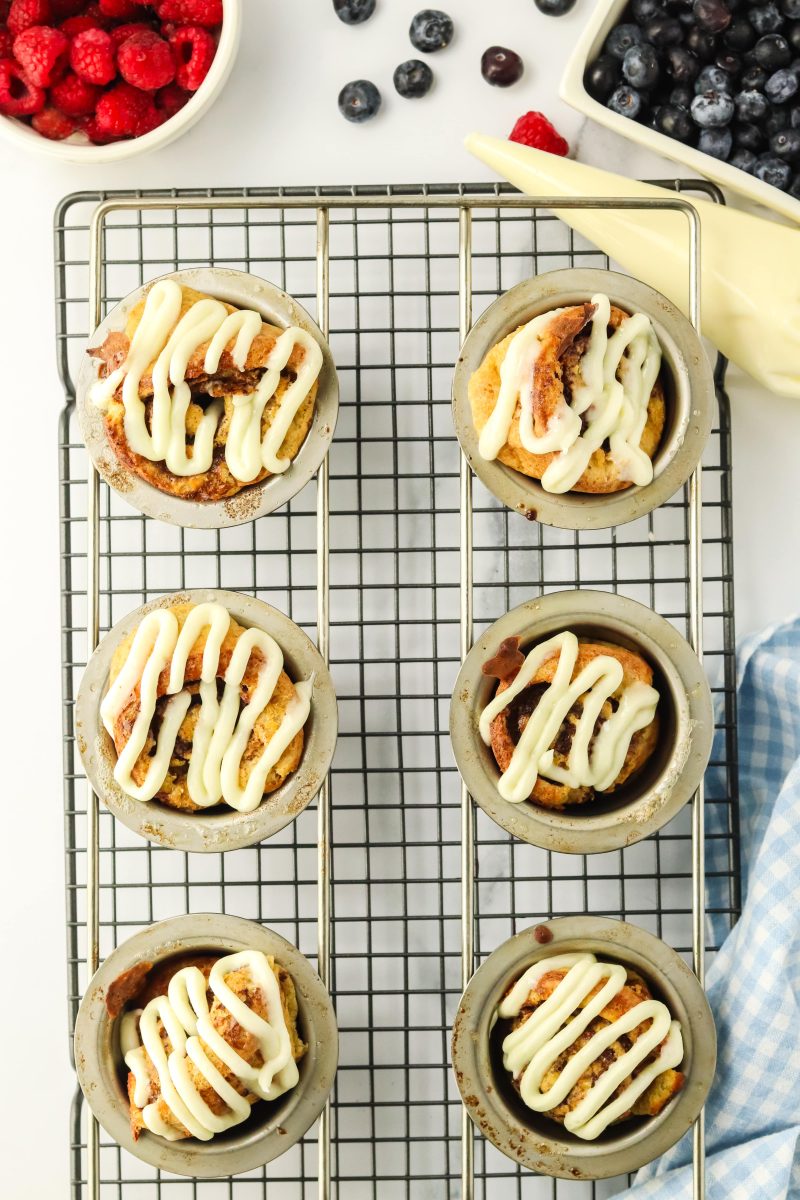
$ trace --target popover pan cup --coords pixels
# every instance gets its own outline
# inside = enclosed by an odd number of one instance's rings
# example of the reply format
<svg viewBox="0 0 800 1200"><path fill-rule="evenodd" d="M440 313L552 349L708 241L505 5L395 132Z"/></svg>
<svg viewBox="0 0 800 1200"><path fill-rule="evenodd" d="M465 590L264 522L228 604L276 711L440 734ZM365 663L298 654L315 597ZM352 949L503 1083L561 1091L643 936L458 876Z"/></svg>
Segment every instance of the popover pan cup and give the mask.
<svg viewBox="0 0 800 1200"><path fill-rule="evenodd" d="M620 273L591 267L550 271L518 284L493 302L475 323L463 344L455 369L452 402L456 435L468 462L485 487L507 507L544 524L567 529L602 529L625 524L651 512L678 491L698 466L712 427L716 401L712 370L701 341L690 322L670 301L645 283ZM662 378L665 384L666 420L659 447L653 459L654 477L650 484L607 494L574 493L552 494L537 481L496 460L482 458L468 394L469 381L491 349L519 326L552 309L584 303L597 293L606 293L613 304L627 313L644 312L650 319L662 350Z"/></svg>
<svg viewBox="0 0 800 1200"><path fill-rule="evenodd" d="M325 662L306 634L287 616L260 600L228 590L197 589L163 596L130 612L103 637L86 667L76 698L74 723L76 740L85 772L97 795L123 824L148 840L183 851L218 852L253 845L274 835L299 815L317 794L329 770L335 748L338 724L338 708L333 682ZM155 800L146 802L131 798L121 789L113 774L117 759L114 744L100 718L100 706L108 689L110 669L115 650L152 610L184 603L196 604L219 602L242 627L256 626L274 637L284 655L284 668L294 683L314 676L310 713L305 725L303 753L297 769L252 812L240 812L222 804L206 810L180 811Z"/></svg>
<svg viewBox="0 0 800 1200"><path fill-rule="evenodd" d="M459 1003L452 1034L452 1063L462 1100L477 1128L505 1155L536 1173L576 1180L601 1179L635 1171L673 1146L693 1124L705 1103L714 1075L716 1059L716 1030L709 1005L696 976L674 950L650 933L634 925L604 917L578 916L555 919L546 923L553 940L541 945L529 927L503 943L484 961L470 981ZM491 1036L498 1004L514 982L536 961L558 954L588 950L602 960L620 963L642 975L654 997L664 1002L681 1025L685 1053L679 1069L686 1075L684 1086L657 1116L632 1119L612 1126L592 1142L580 1139L546 1116L528 1109L514 1091L510 1076L503 1066L499 1040Z"/></svg>
<svg viewBox="0 0 800 1200"><path fill-rule="evenodd" d="M641 840L667 823L693 795L701 781L711 753L714 724L710 690L700 662L691 647L669 622L639 602L613 593L589 591L566 591L549 594L526 602L499 619L478 638L463 663L453 691L450 714L451 741L458 769L476 803L501 827L519 839L548 850L571 853L597 853L617 849ZM616 791L567 810L547 809L531 801L511 803L497 791L500 772L490 746L485 745L479 733L479 717L496 692L497 680L482 674L482 665L493 657L504 639L517 636L523 652L561 631L571 631L581 638L619 645L642 655L653 669L661 725L658 746L639 772Z"/></svg>
<svg viewBox="0 0 800 1200"><path fill-rule="evenodd" d="M272 1161L299 1141L319 1116L332 1089L338 1060L338 1031L331 1000L321 980L303 954L276 932L249 920L221 914L196 914L173 917L150 926L115 948L92 978L79 1008L74 1035L74 1055L79 1082L89 1107L101 1126L122 1149L159 1170L199 1179L223 1177L250 1171ZM260 950L270 955L291 974L298 1000L298 1030L309 1048L298 1064L300 1078L297 1086L273 1102L258 1101L246 1121L204 1143L193 1138L172 1143L145 1130L135 1142L131 1132L125 1068L119 1041L119 1019L108 1016L105 1000L109 986L127 970L146 961L156 965L176 955L229 954L248 949Z"/></svg>
<svg viewBox="0 0 800 1200"><path fill-rule="evenodd" d="M240 308L250 308L260 313L264 321L282 329L292 324L306 331L319 343L323 358L311 426L300 449L285 472L245 487L234 496L216 501L191 500L167 494L139 477L119 460L107 436L103 411L92 402L89 392L98 375L97 361L87 352L79 371L76 388L76 409L87 450L98 473L130 506L149 517L187 528L223 528L245 523L275 511L294 497L315 474L329 450L338 416L339 390L337 374L328 343L307 311L292 297L273 284L248 273L222 267L204 267L171 272L143 284L128 295L108 313L90 339L90 347L100 347L110 332L124 329L130 311L159 279L167 278Z"/></svg>

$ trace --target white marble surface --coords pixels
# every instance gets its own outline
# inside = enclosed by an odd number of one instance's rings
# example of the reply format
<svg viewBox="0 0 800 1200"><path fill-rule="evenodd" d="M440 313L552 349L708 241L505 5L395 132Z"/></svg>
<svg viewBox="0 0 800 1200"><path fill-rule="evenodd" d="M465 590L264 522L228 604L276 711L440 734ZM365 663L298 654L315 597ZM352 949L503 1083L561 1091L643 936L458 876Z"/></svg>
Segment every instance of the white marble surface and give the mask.
<svg viewBox="0 0 800 1200"><path fill-rule="evenodd" d="M64 952L60 708L56 418L62 402L53 352L52 213L57 200L75 189L462 180L488 178L461 148L461 136L473 127L503 136L522 110L544 109L572 140L580 121L555 99L558 74L586 14L588 0L559 22L541 17L531 1L447 0L458 25L458 40L436 60L437 91L415 105L393 96L390 80L395 63L412 54L404 33L417 5L413 0L379 0L379 14L366 26L350 30L335 20L328 0L245 0L245 33L237 69L217 107L189 136L155 156L100 170L55 165L0 146L0 342L3 358L4 441L4 676L6 829L2 844L4 984L0 989L0 1029L4 1030L2 1112L4 1196L18 1200L64 1195L68 1177L68 1107L73 1085L67 1058ZM800 534L796 520L800 405L768 395L732 371L738 628L741 634L786 614L797 606ZM337 90L348 78L366 75L381 84L387 102L381 118L362 128L348 127L335 110ZM580 138L581 157L628 173L663 174L669 167L636 154L621 140L588 128ZM478 60L483 48L498 41L519 49L527 64L525 79L511 92L490 89L479 79Z"/></svg>

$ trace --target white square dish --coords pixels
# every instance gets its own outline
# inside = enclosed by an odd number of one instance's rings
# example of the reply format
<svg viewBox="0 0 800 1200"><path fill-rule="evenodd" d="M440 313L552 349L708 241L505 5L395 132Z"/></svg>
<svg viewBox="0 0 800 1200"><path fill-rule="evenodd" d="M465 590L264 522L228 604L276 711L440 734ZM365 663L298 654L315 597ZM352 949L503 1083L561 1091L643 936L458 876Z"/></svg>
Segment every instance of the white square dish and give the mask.
<svg viewBox="0 0 800 1200"><path fill-rule="evenodd" d="M613 112L590 96L583 83L587 66L597 58L610 31L620 20L629 0L599 0L574 48L561 82L560 96L569 105L601 124L653 151L684 165L693 171L795 222L800 222L800 201L737 168L673 139L636 121Z"/></svg>

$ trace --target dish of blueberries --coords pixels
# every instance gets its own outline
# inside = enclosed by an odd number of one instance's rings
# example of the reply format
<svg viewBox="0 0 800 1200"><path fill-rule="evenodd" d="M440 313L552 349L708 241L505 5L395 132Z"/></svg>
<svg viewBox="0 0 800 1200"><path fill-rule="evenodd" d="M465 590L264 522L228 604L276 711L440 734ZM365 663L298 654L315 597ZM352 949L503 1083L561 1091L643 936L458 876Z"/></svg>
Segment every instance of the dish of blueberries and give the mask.
<svg viewBox="0 0 800 1200"><path fill-rule="evenodd" d="M620 20L608 33L599 56L587 67L584 82L588 94L611 110L725 162L800 200L800 0L765 0L761 4L742 0L631 0Z"/></svg>

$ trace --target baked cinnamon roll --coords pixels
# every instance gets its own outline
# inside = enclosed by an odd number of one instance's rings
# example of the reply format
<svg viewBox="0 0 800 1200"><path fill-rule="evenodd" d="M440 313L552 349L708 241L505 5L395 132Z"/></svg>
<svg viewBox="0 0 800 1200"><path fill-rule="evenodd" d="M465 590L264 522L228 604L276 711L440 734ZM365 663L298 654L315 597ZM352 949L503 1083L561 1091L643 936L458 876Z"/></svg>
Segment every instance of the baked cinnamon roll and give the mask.
<svg viewBox="0 0 800 1200"><path fill-rule="evenodd" d="M318 379L323 361L321 347L309 333L293 325L283 330L265 323L257 311L240 309L166 278L154 283L145 297L130 311L124 331L111 332L101 346L88 351L99 363L99 376L91 391L91 401L104 410L107 435L120 463L160 491L189 500L214 501L234 496L245 487L286 470L302 446L312 422Z"/></svg>
<svg viewBox="0 0 800 1200"><path fill-rule="evenodd" d="M656 710L660 696L653 686L653 671L642 657L617 645L590 642L567 630L533 647L526 656L521 651L519 637L505 639L495 656L483 665L483 673L499 680L494 698L481 713L479 731L484 742L490 746L501 773L497 788L503 798L516 804L528 800L553 810L583 804L620 787L642 769L656 748L659 726Z"/></svg>
<svg viewBox="0 0 800 1200"><path fill-rule="evenodd" d="M305 723L309 715L313 678L294 683L285 672L283 654L277 642L262 629L241 627L221 603L180 604L152 610L117 649L111 663L109 688L99 710L118 755L113 775L123 792L137 801L157 800L173 808L195 811L223 804L242 812L252 811L296 770L303 752Z"/></svg>
<svg viewBox="0 0 800 1200"><path fill-rule="evenodd" d="M272 1101L298 1085L298 1062L308 1050L297 1029L298 1007L294 984L287 971L263 951L247 950L224 956L179 957L167 960L151 970L147 962L126 973L107 989L106 1006L112 1018L120 1017L120 1044L128 1074L127 1081L132 1135L136 1141L145 1129L171 1142L192 1137L205 1141L246 1120L258 1100Z"/></svg>
<svg viewBox="0 0 800 1200"><path fill-rule="evenodd" d="M649 318L644 313L626 314L600 293L586 303L547 312L528 321L492 348L469 381L469 397L483 459L499 460L530 478L539 479L547 492L611 493L653 481L653 462L665 425L665 397L661 374L661 350Z"/></svg>
<svg viewBox="0 0 800 1200"><path fill-rule="evenodd" d="M618 963L598 961L592 952L557 954L534 963L510 988L497 1009L504 1067L525 1106L557 1122L580 1139L593 1140L609 1126L636 1116L656 1116L684 1085L684 1075L678 1070L684 1055L681 1027L664 1003L655 999L642 977Z"/></svg>

